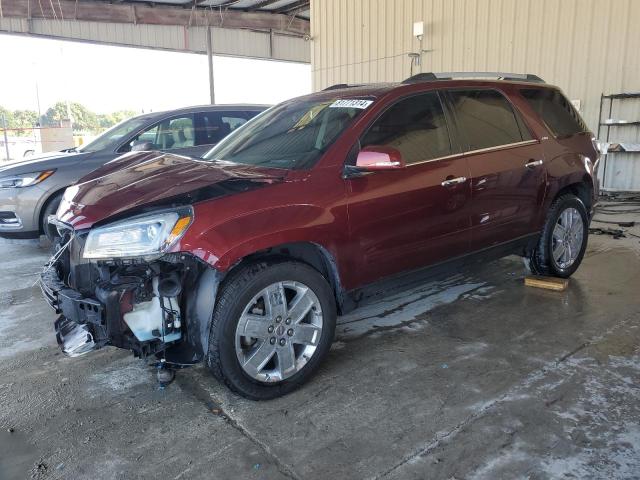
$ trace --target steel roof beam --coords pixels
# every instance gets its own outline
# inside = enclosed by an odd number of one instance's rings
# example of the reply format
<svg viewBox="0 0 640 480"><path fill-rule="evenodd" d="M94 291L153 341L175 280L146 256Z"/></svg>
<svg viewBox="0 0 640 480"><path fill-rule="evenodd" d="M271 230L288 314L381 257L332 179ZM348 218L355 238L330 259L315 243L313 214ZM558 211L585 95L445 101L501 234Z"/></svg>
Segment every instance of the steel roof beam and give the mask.
<svg viewBox="0 0 640 480"><path fill-rule="evenodd" d="M192 10L188 8L159 5L151 6L135 3L120 3L114 4L96 1L57 0L53 2L41 2L36 9L23 0L2 0L2 17L33 18L58 19L112 23L191 26L193 21ZM212 15L198 16L198 22L201 27L203 20L213 27L231 28L285 32L302 36L310 34L309 20L299 18L294 18L278 13L227 9L220 15ZM197 11L204 11L202 7Z"/></svg>

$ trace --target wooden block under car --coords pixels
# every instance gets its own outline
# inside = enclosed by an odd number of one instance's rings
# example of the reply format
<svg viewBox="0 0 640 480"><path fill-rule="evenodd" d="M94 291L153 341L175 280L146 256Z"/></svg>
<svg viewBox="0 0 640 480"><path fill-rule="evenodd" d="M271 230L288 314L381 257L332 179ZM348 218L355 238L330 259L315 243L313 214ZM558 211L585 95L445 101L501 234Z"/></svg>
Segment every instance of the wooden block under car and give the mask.
<svg viewBox="0 0 640 480"><path fill-rule="evenodd" d="M532 276L534 275L525 277L524 281L525 285L533 287L547 289L557 291L564 291L568 287L569 279L558 278L554 277L540 276Z"/></svg>

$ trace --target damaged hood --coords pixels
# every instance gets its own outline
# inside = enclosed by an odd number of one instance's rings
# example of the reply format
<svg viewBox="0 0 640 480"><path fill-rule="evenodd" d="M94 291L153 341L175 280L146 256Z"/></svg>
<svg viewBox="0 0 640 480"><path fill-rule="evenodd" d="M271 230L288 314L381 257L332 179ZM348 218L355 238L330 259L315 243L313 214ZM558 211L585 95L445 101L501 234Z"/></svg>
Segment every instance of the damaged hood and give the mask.
<svg viewBox="0 0 640 480"><path fill-rule="evenodd" d="M110 218L139 213L149 208L188 204L241 192L282 182L286 174L285 170L269 169L237 164L199 160L171 154L156 152L135 152L117 158L80 180L78 184L67 189L58 211L58 219L78 229L86 229L97 223Z"/></svg>

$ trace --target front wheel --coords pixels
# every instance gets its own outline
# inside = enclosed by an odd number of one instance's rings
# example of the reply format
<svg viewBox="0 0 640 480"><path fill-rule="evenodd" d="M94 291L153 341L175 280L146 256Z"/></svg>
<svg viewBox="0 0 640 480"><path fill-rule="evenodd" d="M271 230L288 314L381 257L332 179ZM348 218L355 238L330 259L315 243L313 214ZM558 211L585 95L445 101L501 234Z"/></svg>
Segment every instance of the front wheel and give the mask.
<svg viewBox="0 0 640 480"><path fill-rule="evenodd" d="M331 288L325 278L310 266L298 262L284 261L276 263L255 263L232 273L223 285L215 308L210 332L207 362L214 376L240 395L256 400L272 399L287 394L300 386L314 374L330 348L335 331L336 307Z"/></svg>
<svg viewBox="0 0 640 480"><path fill-rule="evenodd" d="M543 275L548 275L567 278L573 274L579 266L586 250L588 235L588 218L587 211L582 201L572 194L566 194L557 198L550 207L539 242L535 250L530 254L530 266L533 273Z"/></svg>
<svg viewBox="0 0 640 480"><path fill-rule="evenodd" d="M42 219L41 229L43 233L48 239L50 241L54 243L59 234L58 233L57 228L53 225L48 223L48 219L50 215L55 215L62 198L62 194L60 193L48 201L41 215Z"/></svg>

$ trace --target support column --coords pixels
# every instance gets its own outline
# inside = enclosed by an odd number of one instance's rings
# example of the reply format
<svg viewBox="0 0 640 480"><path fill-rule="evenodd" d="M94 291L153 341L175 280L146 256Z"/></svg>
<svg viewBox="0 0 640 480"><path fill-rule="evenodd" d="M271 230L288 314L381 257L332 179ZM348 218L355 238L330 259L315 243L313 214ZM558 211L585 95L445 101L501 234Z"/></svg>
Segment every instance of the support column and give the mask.
<svg viewBox="0 0 640 480"><path fill-rule="evenodd" d="M206 30L206 34L208 65L209 78L210 98L210 103L215 104L214 78L213 63L212 42L211 27L207 26Z"/></svg>
<svg viewBox="0 0 640 480"><path fill-rule="evenodd" d="M10 153L8 141L7 129L6 120L4 114L2 116L2 123L4 140L5 146L6 156L6 160L9 161L10 159Z"/></svg>

